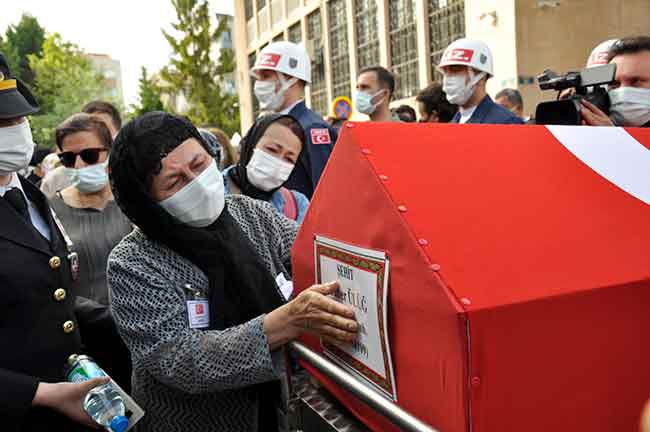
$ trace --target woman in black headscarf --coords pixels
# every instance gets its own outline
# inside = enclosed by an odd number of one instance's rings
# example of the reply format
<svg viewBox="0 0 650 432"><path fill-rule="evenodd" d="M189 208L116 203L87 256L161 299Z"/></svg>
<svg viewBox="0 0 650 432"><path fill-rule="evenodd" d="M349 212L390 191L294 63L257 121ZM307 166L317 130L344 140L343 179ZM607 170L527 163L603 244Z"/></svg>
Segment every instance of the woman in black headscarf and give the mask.
<svg viewBox="0 0 650 432"><path fill-rule="evenodd" d="M146 114L126 125L115 140L109 165L114 196L122 210L138 228L116 247L109 258L108 273L112 309L121 334L131 351L133 367L133 395L147 413L141 425L143 431L266 431L285 430L283 387L279 381L283 374L282 346L306 331L340 343L354 340L357 328L352 310L326 297L338 289L335 283L311 287L287 303L275 281L280 274L289 278L290 249L296 233L296 224L277 214L269 204L242 196L230 196L224 199L223 179L209 148L193 125L183 118L157 112Z"/></svg>
<svg viewBox="0 0 650 432"><path fill-rule="evenodd" d="M248 132L241 142L241 155L238 163L225 169L224 174L226 194L241 194L271 203L279 213L299 223L303 220L308 208L309 202L306 196L297 191L288 189L283 186L289 178L299 160L305 141L304 132L298 121L288 115L271 114L258 119Z"/></svg>

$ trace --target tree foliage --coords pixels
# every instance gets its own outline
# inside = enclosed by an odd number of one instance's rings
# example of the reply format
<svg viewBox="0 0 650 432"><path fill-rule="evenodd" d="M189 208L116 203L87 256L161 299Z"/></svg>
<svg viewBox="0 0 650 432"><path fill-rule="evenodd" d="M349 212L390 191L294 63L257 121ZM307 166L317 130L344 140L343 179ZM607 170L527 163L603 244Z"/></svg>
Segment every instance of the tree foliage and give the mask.
<svg viewBox="0 0 650 432"><path fill-rule="evenodd" d="M214 57L213 48L227 28L227 20L220 20L214 29L207 0L171 0L176 12L178 22L171 25L179 35L178 39L168 32L162 31L173 51L173 55L168 66L161 71L161 75L168 85L168 89L176 95L181 94L187 99L189 107L185 113L196 125L214 125L231 134L239 129L239 106L236 94L229 94L224 91L225 76L235 70L234 52L230 49L224 48Z"/></svg>
<svg viewBox="0 0 650 432"><path fill-rule="evenodd" d="M76 45L62 40L61 36L55 33L45 39L42 48L42 56L29 55L29 65L35 76L34 83L32 89L41 106L41 114L33 117L31 122L35 143L52 147L54 144L54 131L57 125L74 113L79 112L84 104L95 99L111 100L109 89L102 75L95 70L90 61Z"/></svg>
<svg viewBox="0 0 650 432"><path fill-rule="evenodd" d="M136 105L132 105L133 116L139 116L148 112L155 111L160 111L164 110L164 106L161 100L162 91L159 85L157 85L153 79L148 76L146 67L141 67L141 76L139 80L139 103Z"/></svg>
<svg viewBox="0 0 650 432"><path fill-rule="evenodd" d="M4 38L0 38L0 51L6 58L13 75L17 77L29 86L33 85L34 81L34 73L30 66L28 59L30 55L41 57L42 53L42 48L45 38L45 30L40 25L35 17L27 14L23 14L19 23L8 27Z"/></svg>

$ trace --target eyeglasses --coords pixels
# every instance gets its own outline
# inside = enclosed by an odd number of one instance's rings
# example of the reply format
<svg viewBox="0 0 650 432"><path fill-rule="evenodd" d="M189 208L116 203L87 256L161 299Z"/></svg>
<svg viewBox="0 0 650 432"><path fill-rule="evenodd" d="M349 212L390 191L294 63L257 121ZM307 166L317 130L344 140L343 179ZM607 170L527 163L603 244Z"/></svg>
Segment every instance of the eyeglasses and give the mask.
<svg viewBox="0 0 650 432"><path fill-rule="evenodd" d="M95 164L98 162L100 153L109 151L104 148L88 148L81 151L77 153L69 151L70 152L63 152L58 155L61 162L64 167L71 168L75 166L78 154L84 162L89 165Z"/></svg>

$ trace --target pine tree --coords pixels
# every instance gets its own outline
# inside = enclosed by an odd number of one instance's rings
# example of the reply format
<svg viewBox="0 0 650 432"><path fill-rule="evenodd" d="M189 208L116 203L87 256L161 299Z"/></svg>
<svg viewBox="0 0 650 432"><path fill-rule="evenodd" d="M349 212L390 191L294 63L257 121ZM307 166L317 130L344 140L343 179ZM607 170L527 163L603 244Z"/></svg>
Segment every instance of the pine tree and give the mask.
<svg viewBox="0 0 650 432"><path fill-rule="evenodd" d="M180 35L179 40L163 30L163 34L173 50L173 55L169 65L161 71L162 78L168 83L170 91L186 96L189 106L188 112L184 113L197 125L214 125L231 134L240 129L238 96L224 93L223 85L226 74L233 72L235 68L234 55L231 49L222 49L215 60L212 56L213 47L227 28L227 20L220 20L214 30L207 0L171 0L177 15L178 22L171 25Z"/></svg>
<svg viewBox="0 0 650 432"><path fill-rule="evenodd" d="M147 71L145 67L141 67L141 76L139 80L139 105L132 105L133 115L135 116L139 116L148 112L155 111L164 111L164 106L161 100L161 88L155 83L153 79L148 77Z"/></svg>
<svg viewBox="0 0 650 432"><path fill-rule="evenodd" d="M6 58L13 75L17 77L29 86L32 86L34 82L34 73L30 67L28 59L30 55L34 55L38 57L42 57L42 48L45 38L45 29L41 27L36 18L27 14L23 14L19 23L8 27L6 31L4 39L0 39L0 51Z"/></svg>

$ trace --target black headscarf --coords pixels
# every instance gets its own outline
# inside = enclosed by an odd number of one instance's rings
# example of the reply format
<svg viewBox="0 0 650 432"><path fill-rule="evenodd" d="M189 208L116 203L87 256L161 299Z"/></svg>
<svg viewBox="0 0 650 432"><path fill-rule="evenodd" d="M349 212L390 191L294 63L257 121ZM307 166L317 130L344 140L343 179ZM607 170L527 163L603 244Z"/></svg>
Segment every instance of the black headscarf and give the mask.
<svg viewBox="0 0 650 432"><path fill-rule="evenodd" d="M130 220L150 238L163 244L192 262L205 273L209 280L210 329L221 330L244 323L262 314L270 312L284 303L273 277L266 269L251 243L225 207L217 220L207 228L194 228L182 223L168 213L150 196L152 178L162 170L161 160L187 139L194 138L210 153L209 147L195 127L186 119L161 112L152 112L137 118L123 127L115 140L109 162L111 186L117 203ZM280 387L278 381L251 386L258 395L260 413L259 424L272 431L277 424L276 409L280 396Z"/></svg>
<svg viewBox="0 0 650 432"><path fill-rule="evenodd" d="M239 188L243 194L252 198L269 201L274 193L281 187L267 191L262 190L250 183L247 174L246 168L252 157L256 146L269 127L278 120L285 118L291 119L301 129L299 122L293 117L289 115L275 114L271 114L262 117L255 122L240 143L240 157L239 161L229 173L229 177ZM299 137L302 143L301 155L304 150L304 135ZM300 160L300 154L296 160Z"/></svg>

